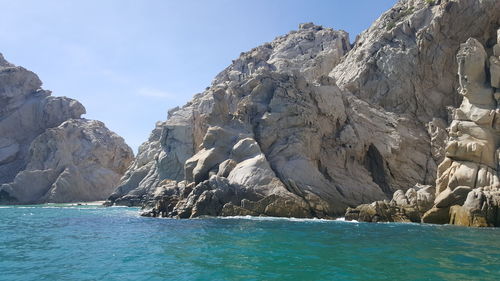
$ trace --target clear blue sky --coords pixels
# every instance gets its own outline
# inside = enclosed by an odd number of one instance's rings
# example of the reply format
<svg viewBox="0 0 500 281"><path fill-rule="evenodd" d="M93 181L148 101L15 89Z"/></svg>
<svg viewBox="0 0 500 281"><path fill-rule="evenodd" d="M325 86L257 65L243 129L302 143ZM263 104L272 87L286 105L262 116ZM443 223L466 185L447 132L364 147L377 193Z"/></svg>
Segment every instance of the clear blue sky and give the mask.
<svg viewBox="0 0 500 281"><path fill-rule="evenodd" d="M156 0L143 1L121 0L84 0L78 1L30 0L0 0L0 52L12 63L23 66L37 73L44 83L44 88L53 91L53 95L75 98L84 104L87 110L86 118L102 120L111 129L121 135L134 150L147 138L156 121L166 119L168 109L185 103L194 95L209 86L214 76L228 65L241 53L297 28L299 23L310 22L349 32L352 41L377 18L394 4L397 0L301 0L243 0L180 0L176 1Z"/></svg>

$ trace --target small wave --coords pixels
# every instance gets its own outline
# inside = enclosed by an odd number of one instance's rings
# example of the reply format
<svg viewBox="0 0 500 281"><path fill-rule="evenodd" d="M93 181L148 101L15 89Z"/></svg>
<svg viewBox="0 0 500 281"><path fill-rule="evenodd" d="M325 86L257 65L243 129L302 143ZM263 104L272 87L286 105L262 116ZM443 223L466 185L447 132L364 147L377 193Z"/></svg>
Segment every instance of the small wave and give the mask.
<svg viewBox="0 0 500 281"><path fill-rule="evenodd" d="M359 221L355 220L346 220L345 217L341 217L336 219L333 221L339 222L354 223L359 223Z"/></svg>
<svg viewBox="0 0 500 281"><path fill-rule="evenodd" d="M103 207L91 207L73 206L61 206L57 207L47 206L45 207L41 207L39 208L46 209L68 209L85 210L94 210L103 209Z"/></svg>
<svg viewBox="0 0 500 281"><path fill-rule="evenodd" d="M14 205L12 206L0 206L0 209L73 209L90 210L101 209L104 207L100 207L95 205L90 206L74 205L54 206L39 205L27 206L18 206Z"/></svg>
<svg viewBox="0 0 500 281"><path fill-rule="evenodd" d="M62 207L60 206L103 206L103 203L106 201L90 201L88 202L81 202L63 203L47 203L43 205Z"/></svg>
<svg viewBox="0 0 500 281"><path fill-rule="evenodd" d="M334 220L323 219L315 218L305 218L283 217L279 217L257 216L251 216L247 215L249 216L233 216L219 217L215 217L213 218L222 219L243 219L247 220L264 221L284 221L303 222L333 222Z"/></svg>
<svg viewBox="0 0 500 281"><path fill-rule="evenodd" d="M240 219L260 221L283 221L300 222L304 222L327 223L339 223L337 222L346 223L360 223L356 220L345 220L344 216L336 219L331 219L309 218L305 218L283 217L278 217L256 216L251 216L247 215L249 216L238 216L216 217L204 217L206 218L229 219Z"/></svg>

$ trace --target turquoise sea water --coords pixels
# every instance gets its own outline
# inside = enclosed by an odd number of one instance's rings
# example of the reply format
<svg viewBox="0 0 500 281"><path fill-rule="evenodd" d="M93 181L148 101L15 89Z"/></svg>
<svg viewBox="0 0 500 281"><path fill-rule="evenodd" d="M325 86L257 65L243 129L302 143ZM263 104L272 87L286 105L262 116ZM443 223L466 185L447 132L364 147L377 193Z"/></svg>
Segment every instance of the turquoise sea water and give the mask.
<svg viewBox="0 0 500 281"><path fill-rule="evenodd" d="M381 224L353 223L338 221L245 218L180 220L145 218L138 216L138 208L107 208L96 206L41 205L37 206L0 206L0 280L365 280L369 279L388 280L498 280L500 276L500 229L478 229L458 227L409 224Z"/></svg>

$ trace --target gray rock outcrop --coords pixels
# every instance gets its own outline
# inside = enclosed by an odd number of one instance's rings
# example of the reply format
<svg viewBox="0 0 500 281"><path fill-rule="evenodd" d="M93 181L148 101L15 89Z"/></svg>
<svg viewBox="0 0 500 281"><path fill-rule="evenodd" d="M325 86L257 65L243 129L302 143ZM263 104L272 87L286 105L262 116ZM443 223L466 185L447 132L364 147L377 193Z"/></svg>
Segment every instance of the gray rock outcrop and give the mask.
<svg viewBox="0 0 500 281"><path fill-rule="evenodd" d="M237 215L241 214L330 218L343 215L346 209L360 204L390 198L398 188L405 192L416 184L435 184L437 165L445 156L446 127L449 119L447 107L459 105L460 100L453 92L457 85L455 75L456 63L454 57L460 43L473 36L483 42L489 41L499 24L500 2L492 0L478 1L472 0L436 1L432 6L423 1L399 1L357 39L352 50L346 33L308 24L301 25L298 30L243 54L215 78L212 85L183 107L172 110L166 122L158 123L149 140L141 148L138 159L127 172L120 186L110 198L109 204L145 205L153 216L192 217L204 215Z"/></svg>
<svg viewBox="0 0 500 281"><path fill-rule="evenodd" d="M64 97L53 97L50 92L41 88L42 83L36 74L21 67L10 64L0 54L0 204L87 201L106 199L114 189L133 157L132 151L124 142L122 138L111 132L100 122L80 118L85 112L85 108L78 101Z"/></svg>
<svg viewBox="0 0 500 281"><path fill-rule="evenodd" d="M499 103L500 93L496 83L500 76L500 72L494 66L498 55L495 51L499 44L493 45L493 54L488 60L488 55L482 44L476 39L470 38L460 46L457 56L459 85L458 92L463 98L461 105L453 110L453 120L448 128L449 136L445 150L445 158L438 168L435 193L432 197L427 196L426 204L411 203L402 196L403 192L398 189L389 205L384 202L376 202L359 206L353 209L349 208L346 214L346 219L372 222L377 221L407 221L444 224L453 224L467 226L500 226L500 185L499 178L500 138ZM498 29L498 42L500 42L500 29ZM419 209L418 213L411 212L415 209Z"/></svg>

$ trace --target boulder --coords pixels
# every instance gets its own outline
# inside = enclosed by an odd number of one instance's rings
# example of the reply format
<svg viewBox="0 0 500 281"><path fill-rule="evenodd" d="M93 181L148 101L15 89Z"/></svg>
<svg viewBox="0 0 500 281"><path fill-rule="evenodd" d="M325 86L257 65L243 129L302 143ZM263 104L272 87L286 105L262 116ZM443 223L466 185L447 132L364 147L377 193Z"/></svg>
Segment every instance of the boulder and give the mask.
<svg viewBox="0 0 500 281"><path fill-rule="evenodd" d="M425 213L422 217L421 221L424 223L441 224L445 224L449 223L450 219L449 213L450 211L450 207L441 208L433 207Z"/></svg>
<svg viewBox="0 0 500 281"><path fill-rule="evenodd" d="M455 205L462 205L465 201L469 192L473 190L470 187L466 186L459 186L452 190L449 188L439 194L435 200L435 206L439 208L443 208L448 207Z"/></svg>
<svg viewBox="0 0 500 281"><path fill-rule="evenodd" d="M423 215L427 211L432 207L434 199L435 189L431 186L416 185L412 188L408 189L405 194L401 189L394 192L393 197L391 201L376 201L370 204L364 204L360 205L355 208L348 208L344 217L349 221L353 220L367 222L420 222Z"/></svg>
<svg viewBox="0 0 500 281"><path fill-rule="evenodd" d="M496 214L499 205L493 194L500 192L498 172L498 157L500 133L493 121L498 113L494 92L496 76L500 75L495 69L495 57L490 57L489 71L491 80L488 80L487 69L487 54L482 45L477 39L469 38L461 47L457 55L459 80L460 84L459 93L464 96L461 106L455 110L454 119L450 126L450 135L446 149L446 159L440 167L436 184L438 193L435 202L434 208L424 216L423 221L434 223L448 223L469 226L498 226ZM487 191L483 191L484 187Z"/></svg>

